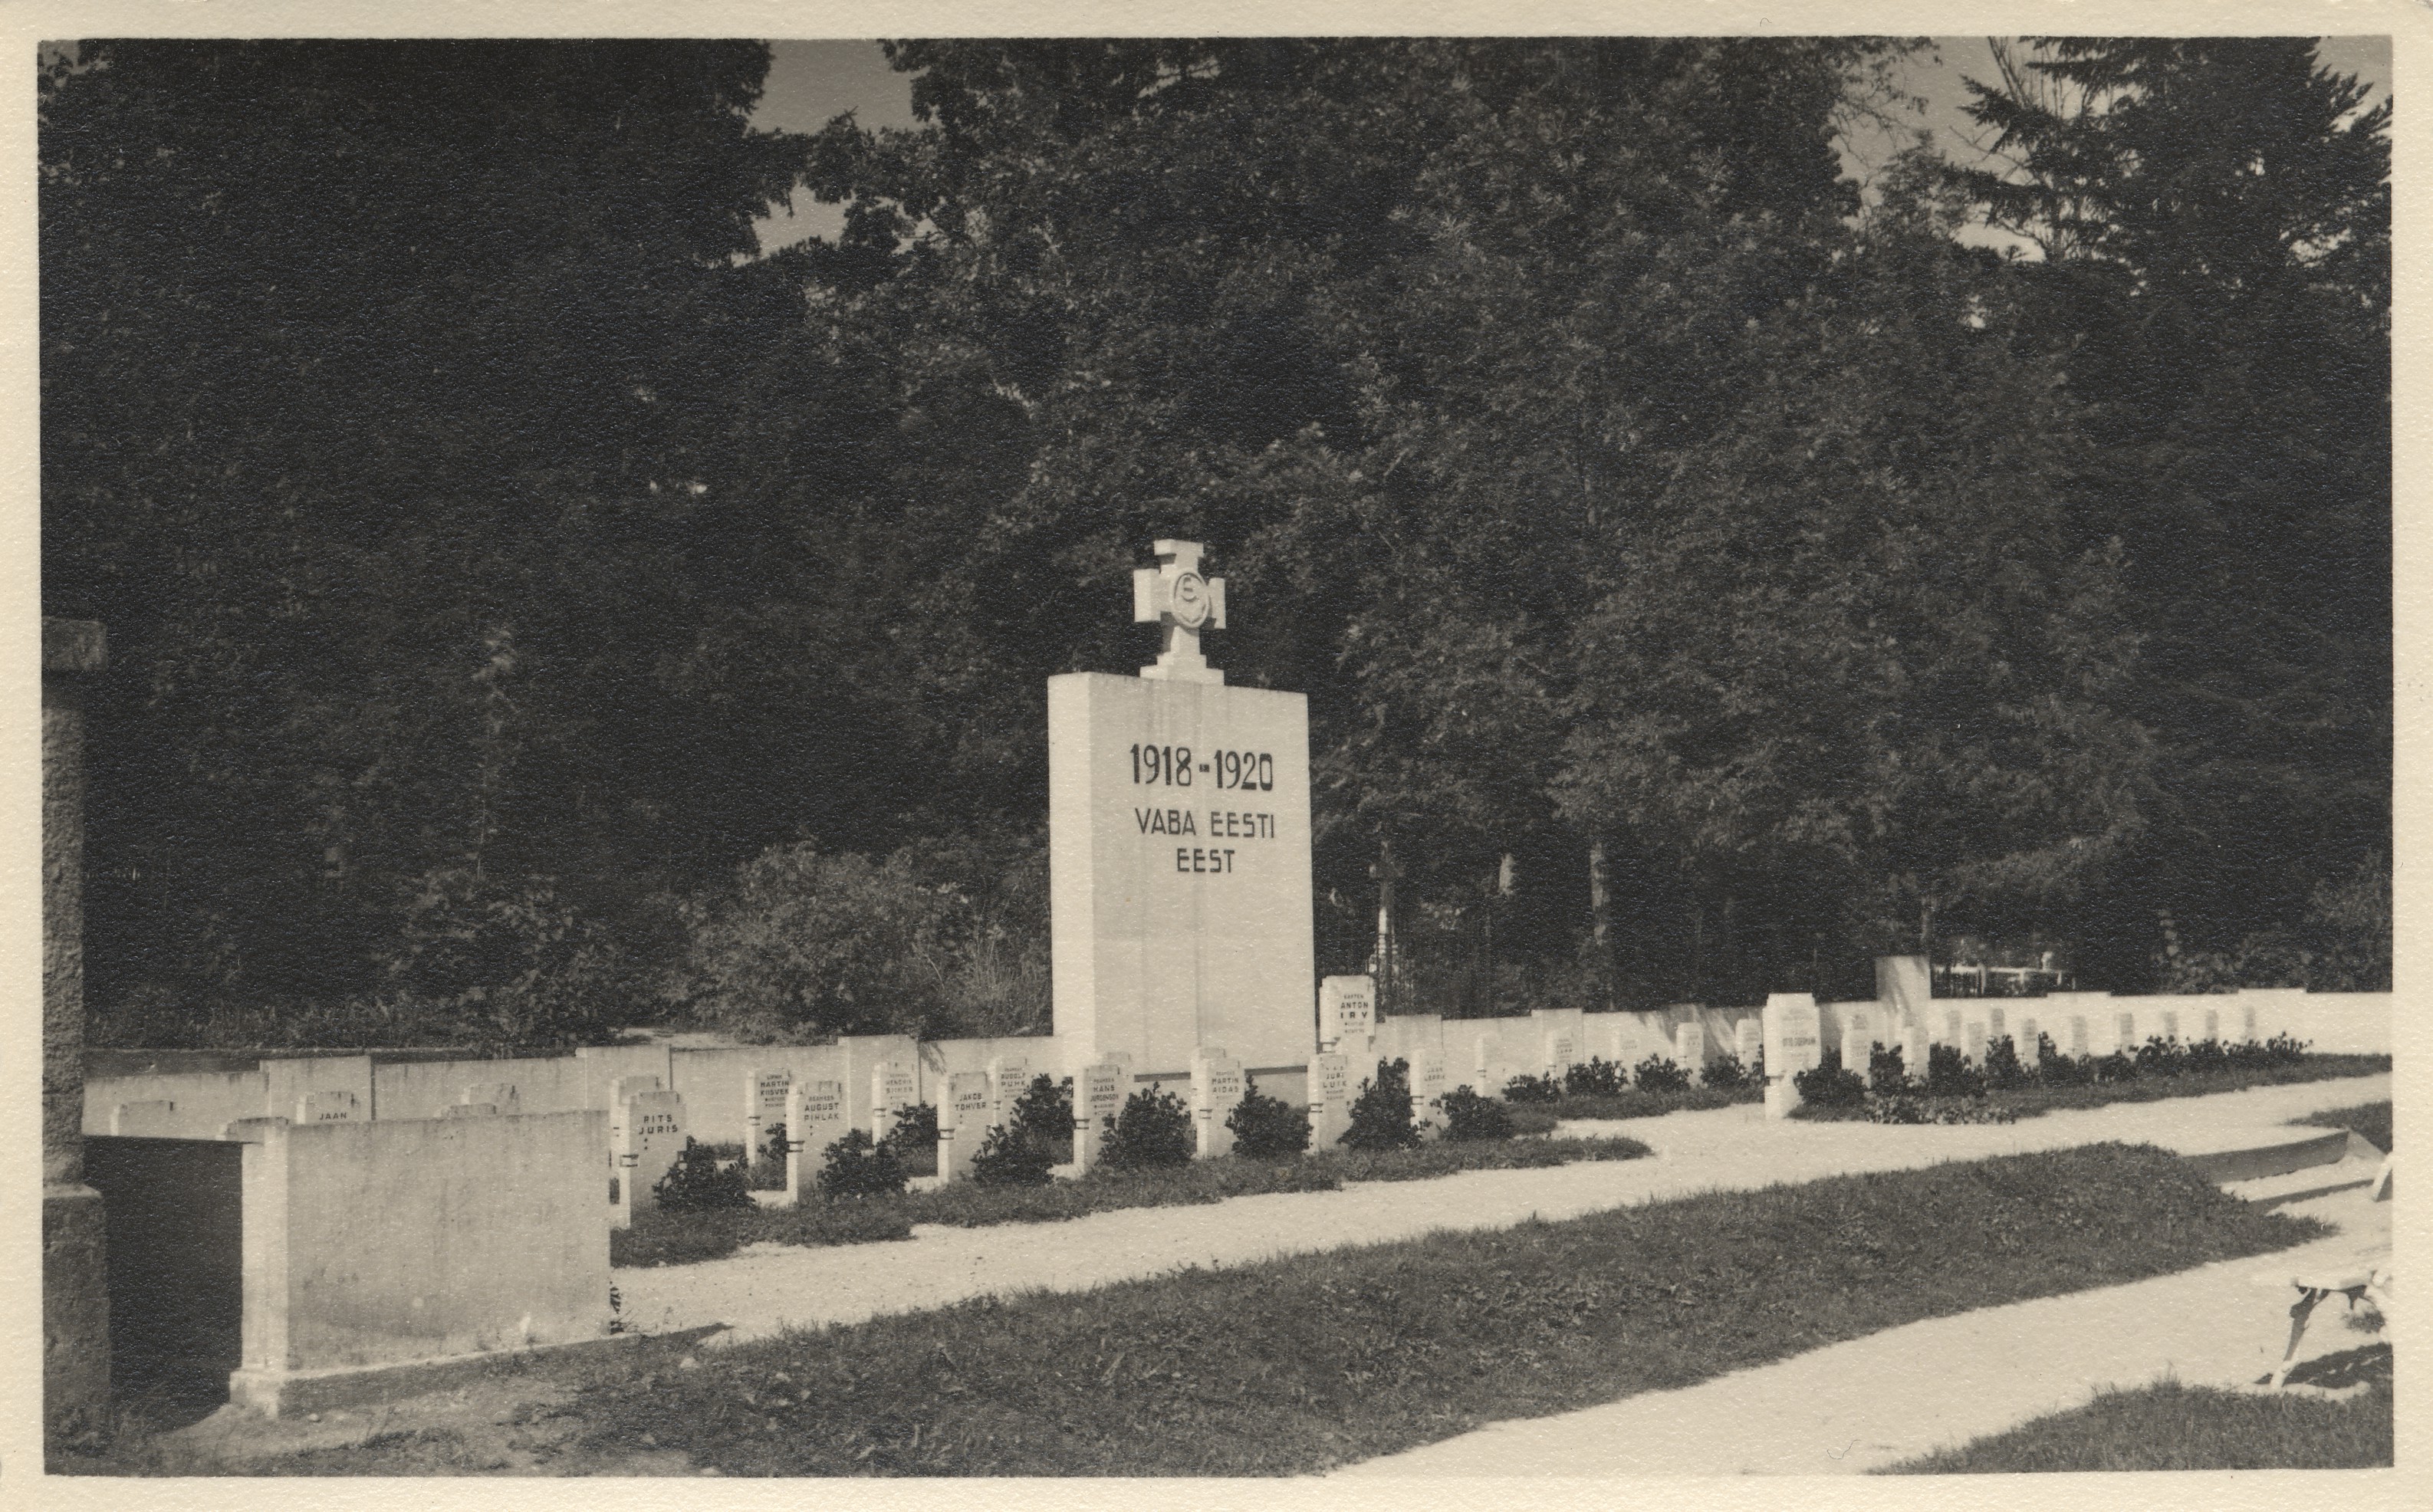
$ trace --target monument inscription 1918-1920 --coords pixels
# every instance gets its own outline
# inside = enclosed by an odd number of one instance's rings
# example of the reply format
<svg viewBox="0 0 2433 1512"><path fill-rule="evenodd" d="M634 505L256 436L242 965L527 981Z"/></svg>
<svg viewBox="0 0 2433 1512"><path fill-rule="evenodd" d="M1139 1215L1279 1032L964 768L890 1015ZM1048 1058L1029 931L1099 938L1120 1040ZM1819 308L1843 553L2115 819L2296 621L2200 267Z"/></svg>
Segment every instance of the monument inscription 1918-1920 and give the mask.
<svg viewBox="0 0 2433 1512"><path fill-rule="evenodd" d="M1223 626L1222 580L1201 577L1196 543L1158 541L1160 567L1136 575L1135 618L1163 625L1163 654L1137 677L1077 672L1049 679L1050 833L1055 1021L1059 1037L1083 1049L1083 1059L1124 1052L1138 1074L1182 1073L1199 1049L1214 1045L1247 1067L1303 1067L1315 1049L1307 1002L1314 976L1306 697L1297 693L1229 687L1199 653L1199 631Z"/></svg>

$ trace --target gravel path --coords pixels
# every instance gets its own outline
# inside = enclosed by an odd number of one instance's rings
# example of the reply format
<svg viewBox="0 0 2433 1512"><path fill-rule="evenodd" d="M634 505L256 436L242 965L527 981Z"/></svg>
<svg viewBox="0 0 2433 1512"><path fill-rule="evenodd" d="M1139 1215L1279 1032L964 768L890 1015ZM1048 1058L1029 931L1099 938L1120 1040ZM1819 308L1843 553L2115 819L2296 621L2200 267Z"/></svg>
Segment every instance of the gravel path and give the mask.
<svg viewBox="0 0 2433 1512"><path fill-rule="evenodd" d="M1654 1148L1650 1158L1519 1171L1474 1172L1424 1181L1356 1184L1337 1192L1250 1196L1212 1205L1124 1210L1066 1221L970 1229L917 1228L912 1241L833 1247L754 1246L729 1258L690 1266L616 1270L627 1318L654 1333L723 1322L722 1346L767 1336L788 1327L860 1321L882 1314L935 1308L987 1294L1077 1290L1197 1266L1237 1266L1281 1256L1406 1239L1442 1229L1502 1229L1536 1216L1552 1220L1647 1201L2117 1139L2194 1152L2312 1112L2390 1096L2388 1074L2050 1114L2013 1126L1930 1128L1764 1121L1755 1106L1567 1126L1565 1132L1624 1133Z"/></svg>

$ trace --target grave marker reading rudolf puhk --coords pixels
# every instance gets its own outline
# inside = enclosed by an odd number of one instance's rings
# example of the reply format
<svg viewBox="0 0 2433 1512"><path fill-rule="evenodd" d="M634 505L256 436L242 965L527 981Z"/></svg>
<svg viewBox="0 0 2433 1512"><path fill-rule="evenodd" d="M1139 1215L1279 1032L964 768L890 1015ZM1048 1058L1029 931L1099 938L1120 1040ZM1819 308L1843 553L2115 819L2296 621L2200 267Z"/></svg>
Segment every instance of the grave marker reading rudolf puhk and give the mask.
<svg viewBox="0 0 2433 1512"><path fill-rule="evenodd" d="M1162 654L1136 677L1076 671L1048 679L1051 909L1055 1033L1080 1062L1128 1053L1137 1076L1180 1077L1202 1045L1222 1045L1250 1071L1306 1066L1315 1049L1309 994L1315 977L1306 697L1299 693L1228 686L1199 651L1202 631L1225 626L1223 581L1201 576L1198 542L1158 540L1159 567L1135 573L1134 620L1161 624Z"/></svg>

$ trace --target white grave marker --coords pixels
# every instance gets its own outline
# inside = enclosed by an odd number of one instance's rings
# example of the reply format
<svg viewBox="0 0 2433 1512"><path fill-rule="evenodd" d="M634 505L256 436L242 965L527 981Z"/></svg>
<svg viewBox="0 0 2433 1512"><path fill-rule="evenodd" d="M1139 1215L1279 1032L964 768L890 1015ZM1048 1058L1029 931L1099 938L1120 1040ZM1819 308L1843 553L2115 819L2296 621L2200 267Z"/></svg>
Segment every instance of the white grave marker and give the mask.
<svg viewBox="0 0 2433 1512"><path fill-rule="evenodd" d="M745 1155L747 1162L757 1160L773 1128L784 1123L792 1079L789 1070L765 1071L755 1068L744 1072L742 1078L745 1116Z"/></svg>
<svg viewBox="0 0 2433 1512"><path fill-rule="evenodd" d="M518 1084L503 1082L470 1083L464 1091L460 1099L461 1104L468 1107L489 1106L495 1113L515 1114L522 1113Z"/></svg>
<svg viewBox="0 0 2433 1512"><path fill-rule="evenodd" d="M1075 1113L1074 1162L1084 1172L1097 1164L1106 1136L1107 1121L1118 1115L1129 1091L1130 1078L1126 1067L1114 1062L1084 1066L1077 1079L1074 1102Z"/></svg>
<svg viewBox="0 0 2433 1512"><path fill-rule="evenodd" d="M1410 1073L1414 1120L1428 1125L1422 1131L1424 1138L1441 1138L1445 1124L1444 1115L1437 1106L1438 1099L1451 1089L1448 1059L1440 1048L1421 1048L1413 1059Z"/></svg>
<svg viewBox="0 0 2433 1512"><path fill-rule="evenodd" d="M993 1124L1010 1126L1014 1116L1014 1104L1028 1088L1032 1075L1027 1058L1019 1056L1000 1056L990 1059L986 1069L989 1077L992 1107L990 1114Z"/></svg>
<svg viewBox="0 0 2433 1512"><path fill-rule="evenodd" d="M115 1104L110 1118L109 1132L114 1137L178 1137L181 1131L175 1114L176 1105L174 1099L145 1099Z"/></svg>
<svg viewBox="0 0 2433 1512"><path fill-rule="evenodd" d="M895 1125L898 1109L918 1105L920 1101L918 1077L910 1062L891 1060L874 1067L872 1073L872 1133L875 1141L885 1140Z"/></svg>
<svg viewBox="0 0 2433 1512"><path fill-rule="evenodd" d="M1675 1037L1675 1058L1676 1062L1694 1077L1702 1071L1706 1062L1705 1044L1705 1031L1703 1024L1693 1019L1676 1026Z"/></svg>
<svg viewBox="0 0 2433 1512"><path fill-rule="evenodd" d="M1931 1062L1931 1038L1924 1023L1913 1021L1903 1030L1903 1073L1906 1078L1923 1083L1929 1076Z"/></svg>
<svg viewBox="0 0 2433 1512"><path fill-rule="evenodd" d="M1225 1056L1222 1050L1212 1047L1194 1057L1192 1063L1191 1098L1197 1134L1198 1157L1204 1159L1231 1153L1235 1136L1226 1122L1243 1097L1245 1089L1242 1063Z"/></svg>
<svg viewBox="0 0 2433 1512"><path fill-rule="evenodd" d="M1544 1073L1560 1084L1568 1071L1578 1060L1575 1039L1569 1033L1557 1031L1547 1034L1544 1039Z"/></svg>
<svg viewBox="0 0 2433 1512"><path fill-rule="evenodd" d="M322 1091L305 1094L298 1101L295 1123L305 1124L337 1121L358 1121L362 1116L359 1100L353 1093L342 1091Z"/></svg>
<svg viewBox="0 0 2433 1512"><path fill-rule="evenodd" d="M1310 1115L1313 1149L1332 1149L1350 1127L1349 1109L1353 1096L1349 1056L1340 1052L1326 1052L1314 1057L1310 1078Z"/></svg>
<svg viewBox="0 0 2433 1512"><path fill-rule="evenodd" d="M2033 1017L2023 1017L2018 1027L2018 1033L2013 1047L2025 1066L2032 1068L2038 1064L2040 1045L2041 1028L2038 1020Z"/></svg>
<svg viewBox="0 0 2433 1512"><path fill-rule="evenodd" d="M2218 1041L2220 1029L2220 1016L2218 1011L2207 1011L2203 1015L2204 1039L2209 1042Z"/></svg>
<svg viewBox="0 0 2433 1512"><path fill-rule="evenodd" d="M1821 1018L1812 994L1776 994L1770 995L1761 1011L1767 1078L1764 1108L1768 1118L1786 1118L1799 1101L1793 1076L1820 1066L1822 1056Z"/></svg>
<svg viewBox="0 0 2433 1512"><path fill-rule="evenodd" d="M787 1099L779 1114L786 1130L786 1168L785 1205L795 1206L816 1192L818 1178L827 1165L827 1149L844 1136L850 1125L842 1083L833 1080L808 1080L797 1083L789 1079Z"/></svg>
<svg viewBox="0 0 2433 1512"><path fill-rule="evenodd" d="M655 1206L655 1189L677 1160L686 1143L681 1096L671 1092L640 1091L626 1100L611 1117L617 1177L616 1205L611 1223L617 1228L630 1227L635 1213Z"/></svg>
<svg viewBox="0 0 2433 1512"><path fill-rule="evenodd" d="M2175 1042L2179 1041L2179 1014L2176 1011L2165 1010L2162 1013L2162 1035L2167 1041Z"/></svg>
<svg viewBox="0 0 2433 1512"><path fill-rule="evenodd" d="M2068 1022L2069 1054L2075 1059L2084 1059L2088 1052L2088 1025L2085 1015L2072 1015Z"/></svg>
<svg viewBox="0 0 2433 1512"><path fill-rule="evenodd" d="M1753 1065L1763 1045L1761 1022L1756 1017L1745 1017L1737 1021L1734 1028L1734 1052L1745 1069Z"/></svg>
<svg viewBox="0 0 2433 1512"><path fill-rule="evenodd" d="M1843 1068L1863 1078L1869 1076L1873 1040L1869 1014L1863 1009L1846 1007L1842 1010L1841 1062Z"/></svg>
<svg viewBox="0 0 2433 1512"><path fill-rule="evenodd" d="M939 1109L939 1138L938 1176L947 1182L968 1179L972 1162L990 1125L992 1088L986 1073L953 1073L947 1078L947 1099Z"/></svg>
<svg viewBox="0 0 2433 1512"><path fill-rule="evenodd" d="M1366 975L1327 977L1319 987L1319 1023L1321 1035L1330 1046L1351 1055L1365 1055L1372 1046L1375 1026L1373 979Z"/></svg>

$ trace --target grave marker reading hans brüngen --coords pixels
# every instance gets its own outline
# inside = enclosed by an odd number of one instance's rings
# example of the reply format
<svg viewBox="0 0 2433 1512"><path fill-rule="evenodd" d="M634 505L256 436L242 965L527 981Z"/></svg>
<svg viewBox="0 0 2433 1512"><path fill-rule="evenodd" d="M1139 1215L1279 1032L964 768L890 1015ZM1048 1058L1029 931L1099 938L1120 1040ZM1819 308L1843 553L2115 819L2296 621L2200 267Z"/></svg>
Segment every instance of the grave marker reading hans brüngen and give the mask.
<svg viewBox="0 0 2433 1512"><path fill-rule="evenodd" d="M1201 576L1198 542L1158 540L1159 567L1135 573L1134 620L1161 623L1163 653L1137 678L1079 671L1048 680L1051 907L1054 1014L1058 1036L1077 1064L1127 1053L1137 1076L1183 1076L1201 1046L1221 1046L1248 1071L1307 1066L1316 1046L1308 997L1314 977L1306 698L1302 694L1227 686L1199 652L1201 631L1225 626L1223 581Z"/></svg>

